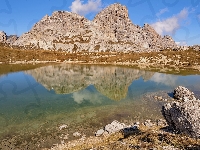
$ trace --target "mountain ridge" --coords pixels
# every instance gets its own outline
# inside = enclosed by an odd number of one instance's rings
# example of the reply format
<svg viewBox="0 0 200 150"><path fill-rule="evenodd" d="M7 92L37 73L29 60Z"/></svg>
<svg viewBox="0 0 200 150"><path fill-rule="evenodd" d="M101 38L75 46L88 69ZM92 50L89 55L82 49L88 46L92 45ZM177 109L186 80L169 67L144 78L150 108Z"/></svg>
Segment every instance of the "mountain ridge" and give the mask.
<svg viewBox="0 0 200 150"><path fill-rule="evenodd" d="M38 49L53 50L61 50L66 51L71 53L76 52L87 51L91 52L112 51L127 52L131 51L136 52L153 51L157 51L168 48L172 49L176 49L177 45L170 36L160 36L150 25L146 24L142 27L139 26L132 23L129 17L128 10L126 7L118 3L114 3L104 9L96 15L92 21L89 20L84 17L72 12L64 11L57 11L53 12L51 16L46 15L38 22L37 22L29 32L25 33L16 40L12 45L17 46L24 48Z"/></svg>

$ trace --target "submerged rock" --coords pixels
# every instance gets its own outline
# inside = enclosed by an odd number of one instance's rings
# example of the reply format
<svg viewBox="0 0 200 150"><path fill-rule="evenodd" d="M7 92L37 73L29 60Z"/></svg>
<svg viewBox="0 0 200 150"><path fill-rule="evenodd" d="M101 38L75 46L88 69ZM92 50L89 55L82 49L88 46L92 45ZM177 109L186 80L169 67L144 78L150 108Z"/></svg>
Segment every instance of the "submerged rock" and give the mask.
<svg viewBox="0 0 200 150"><path fill-rule="evenodd" d="M60 130L64 129L68 127L68 126L64 124L60 126L59 127Z"/></svg>
<svg viewBox="0 0 200 150"><path fill-rule="evenodd" d="M190 92L187 88L179 86L179 87L176 88L174 93L174 97L179 100L183 100L183 101L168 103L163 106L162 112L169 126L173 129L178 132L183 133L195 138L199 138L200 136L200 100L197 100L194 96L193 92Z"/></svg>

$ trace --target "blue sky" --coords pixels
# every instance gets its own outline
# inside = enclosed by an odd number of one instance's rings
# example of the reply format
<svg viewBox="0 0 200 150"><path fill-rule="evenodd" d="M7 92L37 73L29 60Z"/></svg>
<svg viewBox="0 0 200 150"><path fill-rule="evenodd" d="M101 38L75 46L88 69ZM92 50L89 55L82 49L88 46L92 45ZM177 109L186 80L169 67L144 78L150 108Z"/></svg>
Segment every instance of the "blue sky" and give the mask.
<svg viewBox="0 0 200 150"><path fill-rule="evenodd" d="M42 0L1 0L0 5L0 30L6 31L7 35L16 34L19 36L25 32L28 32L36 22L38 22L45 14L51 15L53 11L59 10L72 11L84 16L89 19L92 20L96 14L104 8L111 4L118 2L124 5L128 8L130 18L133 23L141 26L145 23L152 25L157 32L163 35L167 34L172 36L174 40L180 44L185 45L185 44L190 45L200 44L200 0L111 0L109 1L103 0Z"/></svg>

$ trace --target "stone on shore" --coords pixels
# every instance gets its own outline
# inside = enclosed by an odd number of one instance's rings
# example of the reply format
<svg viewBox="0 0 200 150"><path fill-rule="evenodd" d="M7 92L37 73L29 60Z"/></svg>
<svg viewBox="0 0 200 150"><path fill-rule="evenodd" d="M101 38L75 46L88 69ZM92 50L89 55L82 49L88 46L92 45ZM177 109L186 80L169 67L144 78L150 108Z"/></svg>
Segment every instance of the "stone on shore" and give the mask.
<svg viewBox="0 0 200 150"><path fill-rule="evenodd" d="M122 131L124 135L126 135L130 134L135 131L137 130L139 125L138 124L133 126L128 125L130 126L128 126L123 123L117 122L119 121L114 120L112 123L108 124L103 128L105 129L102 129L98 130L95 134L96 136L100 136L104 134L110 134L115 133L119 131Z"/></svg>
<svg viewBox="0 0 200 150"><path fill-rule="evenodd" d="M95 134L95 136L99 136L103 134L105 132L104 129L102 129L98 130Z"/></svg>
<svg viewBox="0 0 200 150"><path fill-rule="evenodd" d="M105 126L105 131L107 131L110 135L110 133L114 133L126 127L127 126L123 123L117 122L119 121L114 120L112 123Z"/></svg>
<svg viewBox="0 0 200 150"><path fill-rule="evenodd" d="M200 136L200 100L199 100L194 97L194 93L189 91L187 88L179 86L179 87L176 88L174 94L174 98L178 99L179 100L184 100L182 101L174 102L165 104L163 107L162 112L169 126L177 132L181 133L186 134L194 138L199 138Z"/></svg>

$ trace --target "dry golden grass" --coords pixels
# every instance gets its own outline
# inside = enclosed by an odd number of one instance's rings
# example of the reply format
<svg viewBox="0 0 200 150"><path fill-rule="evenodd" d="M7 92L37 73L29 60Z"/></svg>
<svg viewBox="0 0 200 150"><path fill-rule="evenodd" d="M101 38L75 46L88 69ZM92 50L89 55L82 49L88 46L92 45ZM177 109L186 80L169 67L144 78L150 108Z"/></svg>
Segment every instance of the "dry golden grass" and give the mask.
<svg viewBox="0 0 200 150"><path fill-rule="evenodd" d="M194 139L183 135L177 134L173 134L169 132L166 132L159 128L162 128L158 126L156 126L149 128L144 126L140 126L140 129L127 136L124 136L123 132L119 132L112 134L108 136L95 137L91 137L84 140L78 140L72 141L68 143L65 145L59 145L58 147L54 147L54 150L77 150L88 149L103 150L118 149L122 149L126 150L131 149L151 149L153 148L162 149L165 147L168 149L172 148L183 149L196 150L200 149L200 139Z"/></svg>
<svg viewBox="0 0 200 150"><path fill-rule="evenodd" d="M137 67L141 68L141 65L145 69L149 70L158 71L162 70L163 68L167 68L169 73L178 73L183 72L184 75L196 69L198 73L200 69L200 51L195 51L191 49L190 50L180 51L165 50L158 52L149 52L151 53L145 52L141 53L133 52L126 53L122 52L108 52L110 51L102 52L89 52L85 50L81 52L77 52L69 53L65 51L61 51L39 50L24 50L17 48L12 48L5 46L1 44L0 47L0 62L5 63L14 63L18 61L27 62L36 61L63 62L68 62L68 61L77 63L100 64L108 64L127 65L138 68ZM148 62L142 64L137 62L142 58L148 59ZM171 61L166 63L162 60L163 55L167 57L167 59L171 59ZM181 63L176 64L177 59ZM177 68L182 69L177 72ZM155 62L160 59L162 61Z"/></svg>

